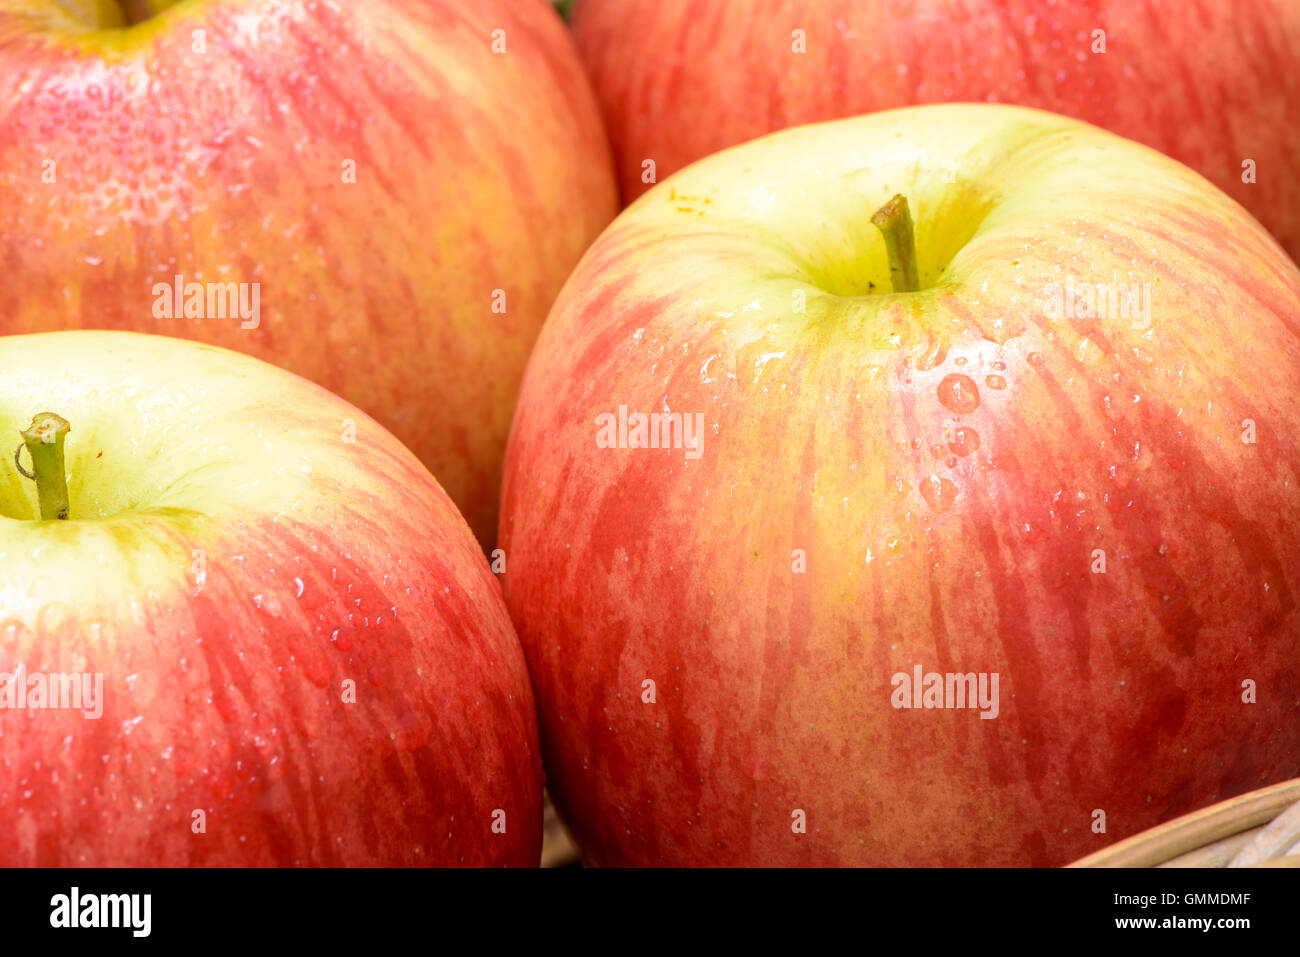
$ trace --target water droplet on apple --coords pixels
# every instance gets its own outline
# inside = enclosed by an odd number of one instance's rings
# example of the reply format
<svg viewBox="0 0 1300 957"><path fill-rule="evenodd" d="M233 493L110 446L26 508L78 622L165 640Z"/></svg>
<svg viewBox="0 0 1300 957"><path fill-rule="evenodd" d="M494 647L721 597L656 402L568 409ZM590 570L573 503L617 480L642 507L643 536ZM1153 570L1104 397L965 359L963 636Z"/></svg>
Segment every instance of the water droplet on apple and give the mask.
<svg viewBox="0 0 1300 957"><path fill-rule="evenodd" d="M1000 375L988 375L985 380L986 386L992 389L999 390L1006 388L1007 383L1005 378Z"/></svg>
<svg viewBox="0 0 1300 957"><path fill-rule="evenodd" d="M951 508L958 494L958 487L951 480L937 476L930 476L920 485L920 493L932 510L942 512Z"/></svg>
<svg viewBox="0 0 1300 957"><path fill-rule="evenodd" d="M331 635L331 641L339 651L347 652L351 649L352 645L350 636L342 629L334 629Z"/></svg>
<svg viewBox="0 0 1300 957"><path fill-rule="evenodd" d="M1030 352L1027 356L1027 360L1031 365L1038 366L1043 364L1044 358L1041 353L1035 352Z"/></svg>
<svg viewBox="0 0 1300 957"><path fill-rule="evenodd" d="M949 443L949 449L958 456L967 456L978 450L980 446L980 438L976 430L968 427L960 427L955 430Z"/></svg>
<svg viewBox="0 0 1300 957"><path fill-rule="evenodd" d="M0 623L0 643L12 648L28 637L28 628L23 621L11 618Z"/></svg>
<svg viewBox="0 0 1300 957"><path fill-rule="evenodd" d="M1046 540L1048 536L1048 528L1041 522L1023 522L1020 526L1020 530L1026 543L1031 544L1038 544Z"/></svg>
<svg viewBox="0 0 1300 957"><path fill-rule="evenodd" d="M1005 315L980 323L980 331L983 338L1000 345L1023 334L1027 327L1024 319L1016 315Z"/></svg>
<svg viewBox="0 0 1300 957"><path fill-rule="evenodd" d="M99 646L112 645L116 639L116 629L112 622L99 619L89 619L82 624L81 630L82 640L89 644Z"/></svg>
<svg viewBox="0 0 1300 957"><path fill-rule="evenodd" d="M75 623L66 605L56 601L48 603L42 607L37 616L37 634L44 638L53 638L61 636L70 626L75 627Z"/></svg>
<svg viewBox="0 0 1300 957"><path fill-rule="evenodd" d="M937 390L940 402L949 410L959 415L974 411L979 405L978 389L972 378L960 373L948 374L940 383Z"/></svg>

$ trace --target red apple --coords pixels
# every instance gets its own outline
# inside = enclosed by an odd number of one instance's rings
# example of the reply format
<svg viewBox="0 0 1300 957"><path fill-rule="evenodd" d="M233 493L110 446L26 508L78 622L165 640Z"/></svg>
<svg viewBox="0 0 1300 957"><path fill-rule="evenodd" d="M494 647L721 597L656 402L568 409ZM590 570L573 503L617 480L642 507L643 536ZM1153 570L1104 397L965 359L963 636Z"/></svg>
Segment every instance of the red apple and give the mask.
<svg viewBox="0 0 1300 957"><path fill-rule="evenodd" d="M523 658L497 583L467 525L425 467L377 422L314 384L247 356L181 340L117 332L70 332L0 338L0 429L14 444L35 414L51 411L72 425L60 444L48 427L0 471L0 833L0 866L357 865L536 864L540 855L542 778L534 706ZM39 520L60 510L53 490L66 474L68 520ZM20 476L18 466L37 475L40 487Z"/></svg>
<svg viewBox="0 0 1300 957"><path fill-rule="evenodd" d="M573 27L604 111L626 199L645 192L643 162L653 159L658 179L711 152L789 126L916 104L958 101L998 101L1032 106L1074 116L1154 147L1201 172L1256 216L1300 260L1300 133L1293 106L1300 97L1300 5L1292 0L1209 0L1195 4L1137 0L1099 0L1087 3L1046 0L709 0L578 0Z"/></svg>
<svg viewBox="0 0 1300 957"><path fill-rule="evenodd" d="M313 379L374 415L430 467L486 544L494 533L501 459L520 375L534 338L561 283L616 209L616 189L597 109L565 26L543 0L396 0L350 4L309 0L199 0L119 5L159 11L132 25L113 2L69 4L60 0L10 0L0 12L0 83L0 261L11 280L0 285L0 333L106 327L189 337L256 355ZM189 282L216 296L187 311Z"/></svg>
<svg viewBox="0 0 1300 957"><path fill-rule="evenodd" d="M586 856L599 864L796 865L1055 865L1187 811L1300 772L1300 272L1252 217L1197 174L1155 151L1062 116L1001 105L915 107L778 133L700 161L642 197L592 247L558 299L529 362L507 452L500 537L507 554L506 597L535 680L549 788ZM915 221L915 251L905 242L899 192Z"/></svg>

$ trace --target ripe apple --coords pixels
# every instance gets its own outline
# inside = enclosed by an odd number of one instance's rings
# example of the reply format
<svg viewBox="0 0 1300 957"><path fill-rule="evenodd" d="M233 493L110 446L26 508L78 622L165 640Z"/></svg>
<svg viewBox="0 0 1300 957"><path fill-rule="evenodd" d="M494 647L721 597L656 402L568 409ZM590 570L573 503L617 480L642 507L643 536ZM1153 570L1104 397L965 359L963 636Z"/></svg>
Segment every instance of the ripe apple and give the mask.
<svg viewBox="0 0 1300 957"><path fill-rule="evenodd" d="M1143 0L1060 3L1050 0L726 0L580 0L574 11L573 28L605 114L625 198L644 193L643 162L653 158L658 179L709 153L785 127L923 103L966 101L1005 101L1071 115L1154 147L1201 172L1256 216L1300 260L1300 133L1292 106L1300 96L1300 5L1291 0L1210 0L1192 5Z"/></svg>
<svg viewBox="0 0 1300 957"><path fill-rule="evenodd" d="M0 866L537 864L540 852L542 776L534 707L524 661L497 583L467 525L427 470L382 426L324 389L253 358L187 341L132 333L80 331L0 338L0 428L15 442L34 414L45 413L0 471L0 832ZM39 520L58 475L66 475L68 520Z"/></svg>
<svg viewBox="0 0 1300 957"><path fill-rule="evenodd" d="M529 350L561 283L617 208L616 188L599 114L567 30L543 0L392 0L357 4L303 0L194 0L181 4L9 0L0 14L0 221L0 260L14 280L0 285L0 333L110 328L188 337L249 353L311 378L377 417L433 471L486 545L495 531L501 460L517 387Z"/></svg>
<svg viewBox="0 0 1300 957"><path fill-rule="evenodd" d="M1069 118L1014 106L950 105L911 108L785 131L702 160L639 199L594 244L556 302L526 373L506 458L500 537L509 560L505 594L535 681L549 789L586 856L600 864L1058 865L1175 815L1300 772L1300 405L1300 272L1252 217L1197 174L1155 151ZM891 266L915 268L916 284L891 280Z"/></svg>

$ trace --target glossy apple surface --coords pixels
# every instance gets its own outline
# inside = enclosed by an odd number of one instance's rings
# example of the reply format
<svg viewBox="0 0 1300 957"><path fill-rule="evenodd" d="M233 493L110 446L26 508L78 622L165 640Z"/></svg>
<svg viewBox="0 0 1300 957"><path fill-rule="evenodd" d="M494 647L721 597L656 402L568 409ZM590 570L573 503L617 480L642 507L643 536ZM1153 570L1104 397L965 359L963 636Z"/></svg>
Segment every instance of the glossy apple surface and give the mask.
<svg viewBox="0 0 1300 957"><path fill-rule="evenodd" d="M1197 170L1244 205L1300 260L1300 182L1290 173L1300 165L1300 129L1293 117L1300 92L1300 5L1290 0L1208 0L1192 4L1139 0L1102 0L1086 3L1039 0L691 0L577 0L572 24L606 118L626 199L644 193L642 162L653 157L659 179L712 152L785 127L917 104L961 101L1014 103L1074 116L1159 149ZM1254 160L1253 183L1243 182L1243 162Z"/></svg>
<svg viewBox="0 0 1300 957"><path fill-rule="evenodd" d="M396 0L366 4L299 0L191 0L127 25L114 4L18 0L0 10L0 259L12 281L0 283L0 333L83 328L120 329L194 338L258 356L316 381L378 418L431 469L486 545L494 532L501 459L520 375L534 338L565 277L616 209L616 189L598 112L565 26L543 0ZM210 314L156 316L155 286L183 281L259 284L259 322Z"/></svg>
<svg viewBox="0 0 1300 957"><path fill-rule="evenodd" d="M318 386L252 358L183 340L116 332L70 332L0 338L0 430L15 444L34 413L53 410L72 423L66 446L70 520L37 522L35 487L15 470L11 445L0 468L0 674L103 676L100 715L69 708L0 706L0 865L130 866L536 864L540 853L542 779L534 706L522 656L497 584L470 530L427 470L378 423Z"/></svg>
<svg viewBox="0 0 1300 957"><path fill-rule="evenodd" d="M601 864L1059 865L1160 821L1300 772L1300 406L1300 273L1261 226L1199 175L1152 150L1068 118L1017 107L955 105L912 108L788 131L709 157L644 195L594 245L556 303L527 371L508 449L500 535L509 559L505 594L535 680L549 788L588 859ZM1000 676L996 719L969 708L894 707L895 678L924 673ZM897 192L913 209L921 289L893 294L883 237L870 218ZM633 413L697 417L699 441L635 448ZM1138 284L1129 318L1083 308L1085 284Z"/></svg>

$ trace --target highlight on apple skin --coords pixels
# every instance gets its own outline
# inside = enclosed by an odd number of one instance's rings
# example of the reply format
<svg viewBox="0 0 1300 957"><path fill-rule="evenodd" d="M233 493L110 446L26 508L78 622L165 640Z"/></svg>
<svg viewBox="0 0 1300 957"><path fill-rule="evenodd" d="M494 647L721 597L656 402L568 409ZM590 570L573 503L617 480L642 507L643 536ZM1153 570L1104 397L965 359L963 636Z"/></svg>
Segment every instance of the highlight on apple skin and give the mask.
<svg viewBox="0 0 1300 957"><path fill-rule="evenodd" d="M66 521L38 521L37 491L7 454L0 475L0 733L0 864L4 866L536 865L540 855L542 774L534 705L524 661L499 588L471 531L427 469L377 422L321 387L250 357L189 341L132 333L78 331L0 338L0 428L16 440L36 412L51 411L71 426L62 436L70 513ZM32 474L25 451L16 465Z"/></svg>
<svg viewBox="0 0 1300 957"><path fill-rule="evenodd" d="M626 200L646 192L649 160L657 182L707 154L783 128L918 104L946 102L1008 102L1073 116L1158 149L1202 173L1256 216L1297 260L1300 256L1300 125L1295 122L1295 104L1300 96L1300 5L1291 0L1206 0L1193 4L1138 0L1103 0L1087 3L1042 0L729 0L577 0L572 26L605 116Z"/></svg>
<svg viewBox="0 0 1300 957"><path fill-rule="evenodd" d="M1001 105L915 107L786 131L713 155L660 184L627 209L590 249L553 308L526 373L507 453L499 538L510 559L504 591L533 675L550 791L588 861L608 865L1058 865L1190 810L1300 773L1300 405L1300 272L1256 221L1200 175L1146 147L1060 115ZM893 292L884 236L871 215L901 194L914 218L917 291Z"/></svg>
<svg viewBox="0 0 1300 957"><path fill-rule="evenodd" d="M495 530L501 461L520 376L536 334L569 271L617 210L617 191L599 113L567 29L544 0L396 0L348 3L301 0L154 0L156 13L130 25L116 3L70 5L56 0L9 0L0 17L0 220L0 255L8 279L0 283L0 334L103 327L187 337L251 354L304 375L377 417L432 470L487 547Z"/></svg>

